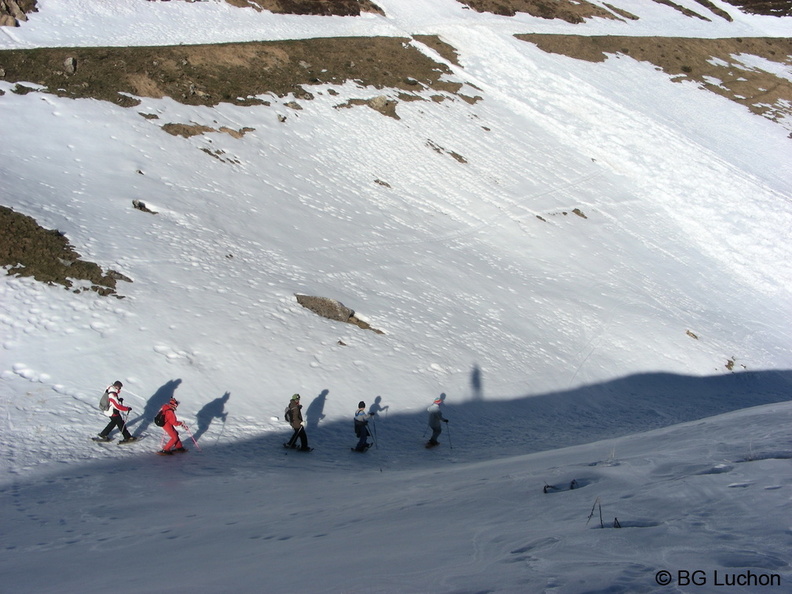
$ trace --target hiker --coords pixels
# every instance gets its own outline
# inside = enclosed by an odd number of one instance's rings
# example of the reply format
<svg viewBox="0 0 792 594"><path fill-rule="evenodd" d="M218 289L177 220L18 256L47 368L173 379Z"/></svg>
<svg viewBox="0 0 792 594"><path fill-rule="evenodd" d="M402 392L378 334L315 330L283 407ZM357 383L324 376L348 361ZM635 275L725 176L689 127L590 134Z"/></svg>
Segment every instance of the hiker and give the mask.
<svg viewBox="0 0 792 594"><path fill-rule="evenodd" d="M168 435L170 439L162 450L158 452L161 455L172 455L174 452L183 453L187 452L180 439L179 435L174 426L182 426L186 431L187 425L183 422L176 419L176 409L179 405L179 401L172 397L169 401L161 407L160 411L164 416L164 422L163 429Z"/></svg>
<svg viewBox="0 0 792 594"><path fill-rule="evenodd" d="M106 427L99 433L96 441L110 441L109 435L114 428L118 428L121 432L124 438L118 443L128 443L138 440L131 435L126 426L125 419L122 417L121 412L129 412L133 408L123 405L123 400L120 396L121 389L123 385L121 381L115 381L113 384L107 387L106 391L108 398L108 409L102 413L111 418Z"/></svg>
<svg viewBox="0 0 792 594"><path fill-rule="evenodd" d="M375 412L367 413L365 409L366 405L364 401L360 401L358 405L358 409L355 413L354 418L354 425L355 433L359 440L354 450L360 452L366 451L372 444L367 443L367 439L370 434L367 426L370 418L375 416Z"/></svg>
<svg viewBox="0 0 792 594"><path fill-rule="evenodd" d="M446 395L445 393L441 393L439 397L435 399L431 405L427 409L428 415L428 424L432 431L432 435L425 447L430 448L439 444L437 439L442 431L441 422L448 423L448 420L444 418L441 410L441 406L444 402Z"/></svg>
<svg viewBox="0 0 792 594"><path fill-rule="evenodd" d="M290 424L294 431L293 435L287 443L283 443L285 448L298 449L296 444L299 437L300 443L300 451L310 451L308 444L307 435L305 431L305 423L301 412L300 395L295 393L291 398L288 406L285 412L285 418Z"/></svg>

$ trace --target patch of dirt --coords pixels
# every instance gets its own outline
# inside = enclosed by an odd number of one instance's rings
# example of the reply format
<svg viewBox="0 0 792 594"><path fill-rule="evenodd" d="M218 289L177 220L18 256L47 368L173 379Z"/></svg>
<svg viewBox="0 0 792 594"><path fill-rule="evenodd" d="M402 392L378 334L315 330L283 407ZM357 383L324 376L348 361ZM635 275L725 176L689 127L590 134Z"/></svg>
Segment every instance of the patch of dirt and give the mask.
<svg viewBox="0 0 792 594"><path fill-rule="evenodd" d="M82 260L63 234L56 230L47 230L38 225L34 219L0 205L0 234L4 238L0 243L0 266L10 266L7 273L16 276L31 276L37 280L49 284L59 284L72 289L74 280L82 280L90 282L90 289L104 296L113 295L120 298L116 293L116 280L132 281L120 273L110 270L105 274L97 264ZM78 288L73 291L79 293L84 289Z"/></svg>
<svg viewBox="0 0 792 594"><path fill-rule="evenodd" d="M367 0L225 0L230 5L245 8L249 7L259 11L266 10L274 13L285 14L334 16L358 16L363 12L377 13L384 15L384 11L371 1Z"/></svg>
<svg viewBox="0 0 792 594"><path fill-rule="evenodd" d="M255 130L249 127L244 127L240 129L234 129L223 126L218 129L197 124L181 124L169 123L162 126L164 131L174 136L180 136L186 138L199 135L206 133L220 132L225 133L236 139L242 138L247 133Z"/></svg>
<svg viewBox="0 0 792 594"><path fill-rule="evenodd" d="M559 19L575 24L581 23L588 19L599 17L599 18L636 20L639 18L624 9L603 2L604 8L583 0L457 0L462 4L479 12L486 12L506 16L513 16L519 11L539 18L552 19ZM774 16L792 16L792 3L788 0L725 0L730 4L740 9L744 12ZM652 0L676 10L689 17L711 21L710 16L714 15L731 22L732 18L727 11L723 10L709 0L694 0L709 12L702 14L671 0Z"/></svg>
<svg viewBox="0 0 792 594"><path fill-rule="evenodd" d="M415 35L414 39L422 43L435 51L442 57L451 63L459 66L458 53L454 47L444 42L434 35Z"/></svg>
<svg viewBox="0 0 792 594"><path fill-rule="evenodd" d="M137 97L170 98L185 104L214 106L222 102L244 105L268 103L259 97L269 93L283 98L290 94L301 100L313 98L308 89L311 85L328 84L339 85L352 80L361 86L399 89L406 93L415 93L427 88L455 94L463 85L441 80L450 71L445 65L432 60L410 45L408 38L327 38L286 41L184 46L95 48L48 48L0 51L0 78L8 82L39 84L47 92L71 98L92 98L108 101L127 107L139 104ZM436 38L425 36L420 39L449 57L454 50ZM17 92L30 92L21 87Z"/></svg>
<svg viewBox="0 0 792 594"><path fill-rule="evenodd" d="M792 16L792 3L788 0L724 0L729 4L739 7L745 12L779 17L786 16Z"/></svg>
<svg viewBox="0 0 792 594"><path fill-rule="evenodd" d="M513 16L518 12L523 12L535 17L547 19L560 19L573 24L583 23L587 19L597 17L609 19L616 19L620 17L613 12L584 0L457 0L462 4L478 12L487 12L504 16Z"/></svg>
<svg viewBox="0 0 792 594"><path fill-rule="evenodd" d="M298 303L307 309L322 317L332 320L355 325L363 329L370 330L378 334L384 334L383 331L371 327L369 323L357 317L354 311L335 299L323 297L295 294Z"/></svg>
<svg viewBox="0 0 792 594"><path fill-rule="evenodd" d="M605 36L580 36L527 34L516 37L534 44L544 51L593 62L602 62L610 55L621 55L653 64L673 77L676 82L687 80L694 81L702 87L748 107L751 111L775 121L787 118L786 127L792 125L792 81L763 70L747 65L741 56L757 56L789 68L792 64L792 38L743 38L709 39Z"/></svg>

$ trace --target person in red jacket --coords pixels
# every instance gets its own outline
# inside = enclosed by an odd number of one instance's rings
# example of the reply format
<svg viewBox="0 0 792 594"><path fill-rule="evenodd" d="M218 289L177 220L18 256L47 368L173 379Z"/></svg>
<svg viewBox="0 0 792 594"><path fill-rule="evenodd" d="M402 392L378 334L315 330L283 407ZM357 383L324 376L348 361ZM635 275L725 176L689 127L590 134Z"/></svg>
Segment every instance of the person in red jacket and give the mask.
<svg viewBox="0 0 792 594"><path fill-rule="evenodd" d="M129 412L133 408L123 405L123 399L120 395L121 389L123 385L121 381L116 381L106 389L109 407L104 413L110 420L106 427L98 434L98 438L93 438L97 441L110 441L109 435L115 426L122 432L123 438L120 443L128 443L138 440L131 435L126 426L124 418L121 416L121 412Z"/></svg>
<svg viewBox="0 0 792 594"><path fill-rule="evenodd" d="M163 427L170 439L163 449L157 453L161 455L171 455L175 452L183 453L187 451L183 446L178 433L174 426L180 426L187 429L187 425L183 422L177 420L175 412L180 402L172 397L169 402L162 406L161 411L165 418L165 423Z"/></svg>

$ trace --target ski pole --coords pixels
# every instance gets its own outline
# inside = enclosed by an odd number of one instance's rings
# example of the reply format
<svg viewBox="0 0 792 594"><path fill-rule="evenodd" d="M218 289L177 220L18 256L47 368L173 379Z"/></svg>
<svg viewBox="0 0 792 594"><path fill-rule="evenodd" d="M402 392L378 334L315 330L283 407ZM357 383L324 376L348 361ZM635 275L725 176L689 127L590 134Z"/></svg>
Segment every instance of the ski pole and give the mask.
<svg viewBox="0 0 792 594"><path fill-rule="evenodd" d="M375 447L375 449L378 449L378 441L376 431L376 425L373 420L372 423L373 435L372 435Z"/></svg>
<svg viewBox="0 0 792 594"><path fill-rule="evenodd" d="M188 434L190 436L196 447L199 451L203 451L202 450L193 436L189 429L187 425L183 425L183 427Z"/></svg>
<svg viewBox="0 0 792 594"><path fill-rule="evenodd" d="M454 449L453 448L450 431L447 419L446 422L446 428L448 432L448 437L449 445L450 449Z"/></svg>
<svg viewBox="0 0 792 594"><path fill-rule="evenodd" d="M128 431L127 427L127 423L129 412L130 411L127 411L122 418L122 426L121 431L123 436L124 430Z"/></svg>
<svg viewBox="0 0 792 594"><path fill-rule="evenodd" d="M226 422L224 418L223 423L223 427L221 431L218 435L216 441L216 445L219 444L221 438L224 432L226 427Z"/></svg>

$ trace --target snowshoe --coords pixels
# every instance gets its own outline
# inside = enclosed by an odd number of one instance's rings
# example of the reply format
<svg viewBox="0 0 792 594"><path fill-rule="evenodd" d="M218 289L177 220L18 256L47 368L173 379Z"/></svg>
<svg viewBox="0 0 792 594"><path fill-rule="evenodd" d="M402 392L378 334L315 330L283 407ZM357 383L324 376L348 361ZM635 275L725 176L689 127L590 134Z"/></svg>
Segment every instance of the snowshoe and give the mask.
<svg viewBox="0 0 792 594"><path fill-rule="evenodd" d="M430 441L426 443L425 447L428 449L430 449L439 445L439 442L430 440Z"/></svg>
<svg viewBox="0 0 792 594"><path fill-rule="evenodd" d="M173 450L173 452L178 453L185 453L189 450L185 449L187 448L181 447Z"/></svg>
<svg viewBox="0 0 792 594"><path fill-rule="evenodd" d="M119 441L119 445L124 444L132 443L138 441L139 438L134 436L130 436L129 438L125 438Z"/></svg>
<svg viewBox="0 0 792 594"><path fill-rule="evenodd" d="M297 448L298 451L305 452L309 452L313 451L313 448L311 447L300 447L302 448Z"/></svg>
<svg viewBox="0 0 792 594"><path fill-rule="evenodd" d="M113 438L109 437L104 437L100 435L101 436L92 437L91 439L96 442L103 443L105 443L113 441Z"/></svg>
<svg viewBox="0 0 792 594"><path fill-rule="evenodd" d="M165 456L169 456L173 455L173 452L171 451L165 450L161 450L156 453L159 455Z"/></svg>

